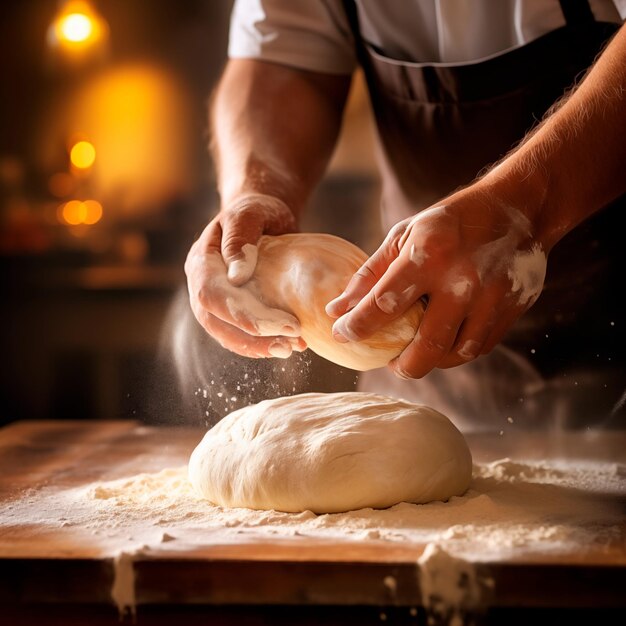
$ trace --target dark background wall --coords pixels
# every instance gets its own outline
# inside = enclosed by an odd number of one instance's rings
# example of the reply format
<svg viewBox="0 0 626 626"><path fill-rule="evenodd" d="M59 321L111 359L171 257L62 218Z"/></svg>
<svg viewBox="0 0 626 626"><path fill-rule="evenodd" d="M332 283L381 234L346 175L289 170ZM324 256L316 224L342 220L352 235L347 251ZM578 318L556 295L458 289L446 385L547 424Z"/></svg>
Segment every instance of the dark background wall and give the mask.
<svg viewBox="0 0 626 626"><path fill-rule="evenodd" d="M135 418L147 421L211 421L245 403L297 391L353 389L355 375L307 355L283 361L252 362L225 352L205 335L189 315L182 268L187 248L219 206L210 161L207 155L206 105L225 61L231 2L206 0L109 0L94 4L110 28L107 54L81 66L68 66L46 42L46 33L59 6L47 0L2 2L0 26L0 70L2 93L0 100L0 346L2 350L2 375L0 385L0 423L26 418L102 419L107 418ZM159 198L149 194L151 171L139 171L139 179L126 181L127 187L106 196L96 178L81 177L79 190L60 199L51 192L51 176L67 169L67 146L61 141L74 116L90 113L76 105L77 97L99 77L121 72L128 67L151 68L165 73L188 108L148 139L164 151L179 125L186 138L181 184ZM371 251L380 236L375 214L377 185L368 154L371 137L362 85L354 97L347 118L348 131L328 177L317 193L303 229L340 233ZM79 193L90 193L103 202L103 219L91 227L72 228L58 220L59 206ZM160 112L146 109L146 117Z"/></svg>

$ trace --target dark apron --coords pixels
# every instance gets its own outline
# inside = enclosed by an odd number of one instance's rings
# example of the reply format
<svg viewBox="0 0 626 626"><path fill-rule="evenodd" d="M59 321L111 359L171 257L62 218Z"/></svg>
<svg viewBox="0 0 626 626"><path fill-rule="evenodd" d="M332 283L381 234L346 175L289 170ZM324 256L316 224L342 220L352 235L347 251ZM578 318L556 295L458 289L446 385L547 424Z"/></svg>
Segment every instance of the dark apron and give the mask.
<svg viewBox="0 0 626 626"><path fill-rule="evenodd" d="M583 74L620 25L596 22L587 3L580 0L560 1L567 24L524 46L482 62L451 66L408 63L386 57L361 37L356 3L349 0L343 2L355 41L356 52L366 78L378 132L380 166L383 179L382 209L385 228L439 201L459 187L472 181L481 170L502 157L541 119L549 107ZM583 386L593 403L584 411L590 418L603 419L613 413L626 386L622 357L626 317L615 292L625 282L618 276L626 265L623 241L617 221L626 204L621 200L572 231L550 254L545 288L537 303L521 318L502 343L527 359L543 380L570 377L573 387L577 375L594 380Z"/></svg>

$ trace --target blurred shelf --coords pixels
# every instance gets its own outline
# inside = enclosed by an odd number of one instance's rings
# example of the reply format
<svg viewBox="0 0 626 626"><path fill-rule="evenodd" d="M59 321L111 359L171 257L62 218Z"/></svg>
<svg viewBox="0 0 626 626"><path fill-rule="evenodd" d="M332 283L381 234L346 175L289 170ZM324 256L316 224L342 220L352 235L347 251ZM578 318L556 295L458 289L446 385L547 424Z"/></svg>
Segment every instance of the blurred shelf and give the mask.
<svg viewBox="0 0 626 626"><path fill-rule="evenodd" d="M73 290L95 292L130 291L172 291L184 284L184 273L182 265L97 265L86 267L50 267L3 263L0 273L0 284L3 288L15 292Z"/></svg>

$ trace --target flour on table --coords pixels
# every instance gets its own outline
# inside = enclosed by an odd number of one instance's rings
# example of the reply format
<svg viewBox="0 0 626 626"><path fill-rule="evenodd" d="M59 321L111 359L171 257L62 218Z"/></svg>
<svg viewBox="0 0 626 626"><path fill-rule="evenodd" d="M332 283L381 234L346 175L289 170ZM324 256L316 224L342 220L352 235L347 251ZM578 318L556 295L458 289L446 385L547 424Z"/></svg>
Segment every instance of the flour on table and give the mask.
<svg viewBox="0 0 626 626"><path fill-rule="evenodd" d="M3 543L4 556L63 558L82 537L83 551L95 558L126 556L119 560L116 597L121 604L131 603L134 591L122 587L128 580L129 558L169 553L182 554L199 546L233 544L268 540L294 543L306 538L360 543L366 542L411 545L435 544L453 557L474 563L553 554L585 554L625 545L623 510L618 502L626 496L626 466L617 463L543 462L504 459L490 463L475 465L469 490L461 497L452 497L447 503L437 502L421 505L402 503L385 510L365 509L338 514L316 515L310 511L297 514L217 507L197 496L187 479L187 466L168 468L158 472L133 475L126 478L63 489L51 484L24 492L0 511L0 535L19 525L28 525L32 532L28 546Z"/></svg>
<svg viewBox="0 0 626 626"><path fill-rule="evenodd" d="M486 606L486 599L493 586L493 578L482 576L472 562L450 555L440 544L429 543L418 561L419 581L423 605L429 614L434 617L437 623L453 626L461 626L466 623L464 616L468 614L474 615Z"/></svg>

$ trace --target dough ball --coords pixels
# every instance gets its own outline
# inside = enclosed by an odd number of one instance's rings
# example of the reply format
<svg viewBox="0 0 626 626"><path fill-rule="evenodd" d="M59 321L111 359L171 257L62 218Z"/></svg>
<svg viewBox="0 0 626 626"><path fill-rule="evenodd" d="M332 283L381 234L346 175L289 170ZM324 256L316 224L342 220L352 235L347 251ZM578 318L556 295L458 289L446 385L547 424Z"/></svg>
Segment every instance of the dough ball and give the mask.
<svg viewBox="0 0 626 626"><path fill-rule="evenodd" d="M369 393L346 392L342 393L310 393L264 401L233 412L211 429L190 456L189 478L196 491L203 497L220 506L291 512L313 511L317 513L332 513L364 508L386 508L401 502L424 503L463 494L469 486L472 470L471 455L463 436L445 416L430 408Z"/></svg>
<svg viewBox="0 0 626 626"><path fill-rule="evenodd" d="M332 337L332 326L335 320L326 315L325 307L328 302L341 294L354 274L368 258L360 248L342 238L327 234L315 233L299 233L276 236L264 236L259 241L257 266L253 278L245 287L251 291L268 306L290 312L298 318L301 324L302 336L309 348L319 355L339 365L361 371L383 367L402 352L413 339L424 312L424 304L419 300L401 315L363 341L340 344Z"/></svg>

